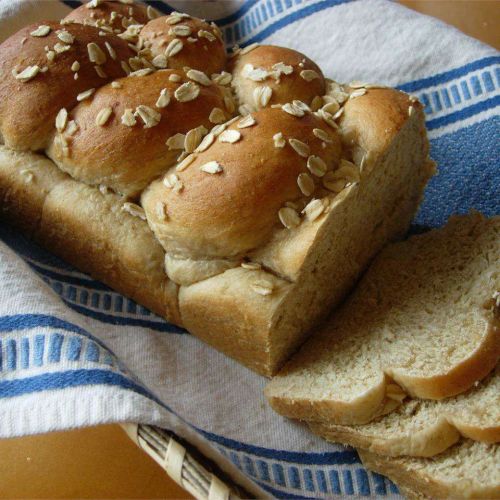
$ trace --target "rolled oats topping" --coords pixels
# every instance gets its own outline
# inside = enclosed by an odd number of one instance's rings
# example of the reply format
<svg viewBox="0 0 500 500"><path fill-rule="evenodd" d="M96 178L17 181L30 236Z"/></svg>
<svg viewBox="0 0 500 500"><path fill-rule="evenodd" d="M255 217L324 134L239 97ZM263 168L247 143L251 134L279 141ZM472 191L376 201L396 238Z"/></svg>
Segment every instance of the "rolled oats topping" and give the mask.
<svg viewBox="0 0 500 500"><path fill-rule="evenodd" d="M183 42L179 39L175 38L176 39L171 40L169 44L167 46L164 53L167 58L174 56L177 54L182 50L183 46Z"/></svg>
<svg viewBox="0 0 500 500"><path fill-rule="evenodd" d="M212 42L217 40L217 37L212 33L206 30L199 30L198 33L197 32L199 38L204 38Z"/></svg>
<svg viewBox="0 0 500 500"><path fill-rule="evenodd" d="M177 133L167 139L166 144L167 145L169 150L182 150L184 149L185 141L185 135L180 133Z"/></svg>
<svg viewBox="0 0 500 500"><path fill-rule="evenodd" d="M56 116L55 125L58 132L62 132L65 130L67 123L68 117L68 113L66 109L65 108L61 108Z"/></svg>
<svg viewBox="0 0 500 500"><path fill-rule="evenodd" d="M164 88L160 91L160 95L158 99L154 105L158 108L163 108L167 107L170 102L171 97L169 92L168 89Z"/></svg>
<svg viewBox="0 0 500 500"><path fill-rule="evenodd" d="M152 108L148 106L144 105L140 105L136 107L135 114L139 116L142 120L144 124L144 128L150 128L156 126L160 122L161 118L161 114Z"/></svg>
<svg viewBox="0 0 500 500"><path fill-rule="evenodd" d="M249 79L253 81L259 82L263 81L270 76L269 72L263 68L256 68L251 64L245 64L241 73L243 77Z"/></svg>
<svg viewBox="0 0 500 500"><path fill-rule="evenodd" d="M206 150L211 146L215 139L215 135L212 133L208 133L197 147L194 152L202 152Z"/></svg>
<svg viewBox="0 0 500 500"><path fill-rule="evenodd" d="M202 171L211 174L215 174L219 173L223 171L223 167L216 161L210 161L201 166L200 169Z"/></svg>
<svg viewBox="0 0 500 500"><path fill-rule="evenodd" d="M195 160L196 156L195 154L190 154L184 158L176 167L176 171L181 172L183 171Z"/></svg>
<svg viewBox="0 0 500 500"><path fill-rule="evenodd" d="M296 227L300 224L301 220L299 214L293 208L287 207L282 207L278 212L278 216L280 221L287 229L291 229Z"/></svg>
<svg viewBox="0 0 500 500"><path fill-rule="evenodd" d="M257 43L253 43L240 50L240 55L243 55L248 53L258 47L260 45Z"/></svg>
<svg viewBox="0 0 500 500"><path fill-rule="evenodd" d="M188 25L178 24L177 24L173 26L173 27L169 29L168 34L171 35L185 37L191 36L192 30Z"/></svg>
<svg viewBox="0 0 500 500"><path fill-rule="evenodd" d="M16 79L19 80L24 83L29 81L37 76L41 69L38 65L27 66L23 71L19 72L21 73L16 73L15 76Z"/></svg>
<svg viewBox="0 0 500 500"><path fill-rule="evenodd" d="M250 115L248 115L238 121L237 127L241 129L241 128L245 128L250 127L256 124L256 120Z"/></svg>
<svg viewBox="0 0 500 500"><path fill-rule="evenodd" d="M316 111L320 109L323 105L323 98L320 96L315 96L311 102L311 106L310 107L312 111Z"/></svg>
<svg viewBox="0 0 500 500"><path fill-rule="evenodd" d="M337 101L332 99L331 101L325 104L322 108L322 110L329 113L333 115L340 109L340 105Z"/></svg>
<svg viewBox="0 0 500 500"><path fill-rule="evenodd" d="M283 111L284 111L293 116L300 117L304 116L305 113L303 109L293 103L287 103L282 106Z"/></svg>
<svg viewBox="0 0 500 500"><path fill-rule="evenodd" d="M312 195L315 189L315 184L313 179L309 174L305 173L302 173L298 175L297 181L299 188L304 196L308 196Z"/></svg>
<svg viewBox="0 0 500 500"><path fill-rule="evenodd" d="M350 87L354 89L356 89L365 88L368 84L365 82L364 82L356 80L355 81L351 81L348 85Z"/></svg>
<svg viewBox="0 0 500 500"><path fill-rule="evenodd" d="M280 132L277 133L273 135L274 146L277 148L284 148L286 144L286 141L282 133Z"/></svg>
<svg viewBox="0 0 500 500"><path fill-rule="evenodd" d="M89 58L92 63L99 65L101 65L105 63L107 59L105 54L102 50L96 43L92 42L88 44L87 45L87 49Z"/></svg>
<svg viewBox="0 0 500 500"><path fill-rule="evenodd" d="M166 206L164 202L158 201L155 206L155 212L157 217L160 221L164 221L167 220L168 216L167 218Z"/></svg>
<svg viewBox="0 0 500 500"><path fill-rule="evenodd" d="M212 82L208 76L203 72L198 70L191 69L186 73L187 77L196 82L202 84L200 85L208 86L212 85Z"/></svg>
<svg viewBox="0 0 500 500"><path fill-rule="evenodd" d="M121 118L121 123L126 126L130 127L134 126L137 122L133 112L133 109L127 108L124 112Z"/></svg>
<svg viewBox="0 0 500 500"><path fill-rule="evenodd" d="M163 54L159 54L152 59L152 63L154 67L160 69L164 69L168 67L168 61L167 57Z"/></svg>
<svg viewBox="0 0 500 500"><path fill-rule="evenodd" d="M367 92L365 88L361 88L357 90L356 90L349 95L349 99L352 99L365 95Z"/></svg>
<svg viewBox="0 0 500 500"><path fill-rule="evenodd" d="M223 123L226 119L225 114L222 109L218 108L219 107L214 107L211 112L209 116L209 120L211 123L218 124Z"/></svg>
<svg viewBox="0 0 500 500"><path fill-rule="evenodd" d="M57 32L57 36L59 40L60 40L64 43L70 45L74 42L74 37L72 34L65 30L61 30Z"/></svg>
<svg viewBox="0 0 500 500"><path fill-rule="evenodd" d="M328 125L332 128L336 130L339 128L337 123L335 121L332 114L328 112L323 109L320 109L317 113L320 118Z"/></svg>
<svg viewBox="0 0 500 500"><path fill-rule="evenodd" d="M316 129L313 129L313 134L318 138L323 141L327 143L332 143L333 141L331 137L327 132L322 129L318 128L314 128Z"/></svg>
<svg viewBox="0 0 500 500"><path fill-rule="evenodd" d="M71 69L74 73L75 72L79 71L80 67L80 63L78 61L74 61L72 64Z"/></svg>
<svg viewBox="0 0 500 500"><path fill-rule="evenodd" d="M318 177L322 177L326 174L327 166L323 159L318 156L312 155L308 157L307 163L307 167L312 174Z"/></svg>
<svg viewBox="0 0 500 500"><path fill-rule="evenodd" d="M97 115L95 121L96 125L101 126L101 127L105 125L111 116L112 114L112 108L110 107L105 107L100 110Z"/></svg>
<svg viewBox="0 0 500 500"><path fill-rule="evenodd" d="M50 27L46 25L41 25L29 34L34 37L44 37L48 35L51 31Z"/></svg>
<svg viewBox="0 0 500 500"><path fill-rule="evenodd" d="M89 98L94 94L95 90L95 88L92 88L85 91L84 91L77 95L77 101L80 102Z"/></svg>
<svg viewBox="0 0 500 500"><path fill-rule="evenodd" d="M261 108L266 107L269 103L271 99L272 95L272 88L268 86L260 86L255 88L253 92L253 99L255 104L257 108Z"/></svg>
<svg viewBox="0 0 500 500"><path fill-rule="evenodd" d="M174 73L169 76L169 81L176 83L181 81L181 76L177 74Z"/></svg>
<svg viewBox="0 0 500 500"><path fill-rule="evenodd" d="M316 71L308 69L309 70L302 70L300 73L301 79L302 77L305 81L310 82L314 80L314 79L318 79L321 77L320 76Z"/></svg>
<svg viewBox="0 0 500 500"><path fill-rule="evenodd" d="M200 90L199 86L192 82L186 82L177 88L174 93L175 98L180 102L188 102L193 100L197 98L199 94Z"/></svg>
<svg viewBox="0 0 500 500"><path fill-rule="evenodd" d="M215 83L224 86L229 84L232 80L232 74L225 71L223 71L219 74L215 73L211 75L211 80Z"/></svg>
<svg viewBox="0 0 500 500"><path fill-rule="evenodd" d="M262 269L262 265L260 263L254 262L247 262L245 261L241 263L241 267L245 269L252 270L258 270Z"/></svg>
<svg viewBox="0 0 500 500"><path fill-rule="evenodd" d="M171 188L174 193L179 193L184 190L184 185L182 181L180 180L176 174L169 174L167 178L171 179ZM166 186L166 181L164 178L164 183Z"/></svg>
<svg viewBox="0 0 500 500"><path fill-rule="evenodd" d="M64 131L66 135L71 137L72 136L75 134L78 129L78 126L74 120L70 120L67 124L65 129Z"/></svg>
<svg viewBox="0 0 500 500"><path fill-rule="evenodd" d="M219 141L223 143L234 143L240 140L241 138L241 134L239 131L235 130L224 130L219 136Z"/></svg>
<svg viewBox="0 0 500 500"><path fill-rule="evenodd" d="M308 158L309 154L310 154L310 150L309 146L305 143L299 140L294 138L290 138L288 141L290 145L301 157Z"/></svg>
<svg viewBox="0 0 500 500"><path fill-rule="evenodd" d="M201 127L197 127L187 132L184 145L185 150L188 154L194 152L201 142L204 134L204 129Z"/></svg>
<svg viewBox="0 0 500 500"><path fill-rule="evenodd" d="M147 8L147 16L149 20L152 20L158 17L159 14L158 13L151 5L148 5Z"/></svg>
<svg viewBox="0 0 500 500"><path fill-rule="evenodd" d="M313 221L322 215L325 210L325 205L321 199L312 199L306 206L302 211L308 221Z"/></svg>

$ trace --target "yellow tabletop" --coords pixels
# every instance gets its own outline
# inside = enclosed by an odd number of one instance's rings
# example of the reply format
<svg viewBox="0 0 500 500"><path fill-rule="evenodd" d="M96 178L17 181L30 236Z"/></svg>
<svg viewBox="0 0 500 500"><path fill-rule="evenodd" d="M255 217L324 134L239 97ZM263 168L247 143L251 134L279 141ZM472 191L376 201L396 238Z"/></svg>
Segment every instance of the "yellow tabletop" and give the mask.
<svg viewBox="0 0 500 500"><path fill-rule="evenodd" d="M0 440L0 498L119 498L124 499L147 498L191 498L179 486L169 479L160 467L134 444L116 424L98 427L15 439ZM457 27L466 33L500 49L500 31L498 25L500 2L476 0L402 0L403 4L420 12L437 17Z"/></svg>

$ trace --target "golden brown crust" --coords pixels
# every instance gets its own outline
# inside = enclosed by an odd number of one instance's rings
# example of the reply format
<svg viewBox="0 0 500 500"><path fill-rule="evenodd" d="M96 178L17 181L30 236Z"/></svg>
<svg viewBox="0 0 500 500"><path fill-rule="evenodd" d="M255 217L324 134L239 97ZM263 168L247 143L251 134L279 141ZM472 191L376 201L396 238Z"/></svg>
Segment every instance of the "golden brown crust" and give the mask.
<svg viewBox="0 0 500 500"><path fill-rule="evenodd" d="M145 5L137 3L129 5L116 1L105 1L99 3L94 7L89 8L88 2L73 10L64 19L64 21L70 21L75 23L86 24L101 27L109 27L115 30L124 31L128 25L139 24L146 24L149 20L147 9Z"/></svg>
<svg viewBox="0 0 500 500"><path fill-rule="evenodd" d="M61 25L55 22L41 22L23 28L0 45L0 132L6 145L14 149L23 150L38 150L44 148L52 133L56 116L61 108L71 108L76 105L78 94L92 88L97 88L114 79L126 75L120 64L120 60L125 60L134 55L125 41L111 34L104 37L99 37L97 28L77 24ZM105 73L104 79L97 74L94 63L90 61L87 47L88 43L96 43L106 56L106 61L99 66ZM39 73L28 81L24 82L14 77L12 71L22 72L29 66L36 66L40 68L48 67L47 72ZM69 50L56 54L53 61L48 60L44 47L48 46L51 51L57 44L70 46ZM57 35L57 31L68 31L75 39L70 45L63 44ZM47 36L39 37L31 35L40 25L50 26L51 31ZM116 52L116 61L110 57L105 46L106 40ZM76 60L79 66L78 72L71 69ZM73 78L78 73L78 79Z"/></svg>
<svg viewBox="0 0 500 500"><path fill-rule="evenodd" d="M169 148L166 141L177 133L183 134L199 126L212 127L209 117L214 108L225 108L218 85L204 86L191 82L199 91L199 96L188 102L179 102L175 96L175 91L189 80L180 70L162 70L143 76L128 77L117 81L121 88L114 88L110 84L102 87L90 98L82 102L70 112L69 120L74 119L79 129L71 137L64 132L65 141L61 141L57 133L47 152L61 169L71 174L74 178L93 185L104 184L123 194L133 195L141 191L156 177L174 164L181 151ZM140 116L135 115L135 125L127 126L122 123L122 118L127 108L131 114L137 112L138 106L146 106L159 116L155 120L153 116L152 126L148 126ZM96 125L97 113L106 108L111 108L111 114L103 126ZM156 104L163 90L170 98L168 105L159 108ZM173 75L177 75L181 81L175 83L168 79ZM66 143L70 153L65 156L64 147Z"/></svg>
<svg viewBox="0 0 500 500"><path fill-rule="evenodd" d="M153 55L168 55L168 68L181 69L186 67L202 71L210 77L212 74L221 72L226 64L226 53L219 29L215 26L196 18L184 17L174 24L169 24L176 15L171 15L157 18L148 22L140 32L140 37L150 49ZM178 40L182 47L179 52L173 51L171 56L166 51L173 40ZM185 34L178 30L185 25ZM178 31L178 35L173 31Z"/></svg>
<svg viewBox="0 0 500 500"><path fill-rule="evenodd" d="M238 121L226 129L242 135L235 143L221 142L222 134L183 171L176 173L185 187L180 193L170 189L160 180L152 184L142 196L142 202L153 230L167 251L201 257L236 256L261 245L268 239L275 228L281 226L277 213L286 203L303 197L297 182L298 174L308 172L306 165L309 155L316 155L324 160L329 170L336 168L340 157L340 138L319 119L308 112L302 117L293 116L280 109L266 109L254 114L255 125L238 129ZM309 150L305 157L299 155L287 140L296 138L306 144ZM222 169L219 173L212 174L202 171L202 166L216 160ZM320 128L332 139L328 145L314 135L313 130ZM168 219L161 221L156 210L157 203L164 203ZM272 136L281 132L286 143L281 147L276 147ZM319 176L315 181L321 185Z"/></svg>
<svg viewBox="0 0 500 500"><path fill-rule="evenodd" d="M254 93L256 88L266 86L273 90L268 104L283 104L295 100L299 100L309 105L315 96L322 96L325 92L325 80L321 71L317 65L303 54L297 51L287 48L269 45L261 45L248 52L243 51L241 55L234 56L229 63L233 76L232 84L240 103L245 105L252 111L265 107L256 103ZM256 80L246 74L249 69L248 65L266 70L270 75L254 78L264 78L261 80ZM275 65L280 64L289 67L284 73L276 69Z"/></svg>
<svg viewBox="0 0 500 500"><path fill-rule="evenodd" d="M355 162L359 164L368 151L371 157L381 154L388 146L407 120L410 112L410 108L413 108L411 112L423 115L423 106L417 101L412 101L408 95L402 92L386 88L371 88L366 90L365 94L347 101L344 106L344 110L339 120L340 129L345 147L349 149ZM423 120L421 134L426 134Z"/></svg>

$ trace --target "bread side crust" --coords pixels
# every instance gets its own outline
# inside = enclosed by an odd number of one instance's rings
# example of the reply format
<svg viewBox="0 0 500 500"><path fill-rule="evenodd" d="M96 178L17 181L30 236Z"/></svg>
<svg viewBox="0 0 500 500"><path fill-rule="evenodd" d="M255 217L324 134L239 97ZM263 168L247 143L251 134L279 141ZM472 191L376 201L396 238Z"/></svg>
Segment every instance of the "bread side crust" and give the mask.
<svg viewBox="0 0 500 500"><path fill-rule="evenodd" d="M472 478L467 481L457 481L454 483L451 478L446 483L441 481L437 478L418 467L418 462L415 462L415 467L410 467L401 460L382 456L365 450L358 450L358 453L364 466L373 471L385 475L399 486L400 485L407 491L415 492L417 498L422 497L439 498L498 498L500 495L500 484L490 485L486 485L480 484ZM424 460L435 460L438 467L441 462L439 455L435 459L422 459ZM484 456L484 460L488 460L488 456ZM461 447L461 443L456 445Z"/></svg>
<svg viewBox="0 0 500 500"><path fill-rule="evenodd" d="M387 437L375 436L364 433L361 425L358 430L347 426L333 426L320 422L307 422L312 432L329 441L359 448L378 454L388 456L399 456L403 455L410 456L430 457L442 452L460 440L461 436L457 429L444 418L440 418L430 426L412 435L410 441L405 437Z"/></svg>
<svg viewBox="0 0 500 500"><path fill-rule="evenodd" d="M16 153L0 145L0 198L2 202L0 217L64 260L114 289L138 302L176 325L182 326L177 303L177 286L167 278L163 270L164 253L145 221L133 216L122 210L124 199L112 193L103 194L97 189L75 181L60 171L48 158L31 153ZM30 181L26 170L34 176Z"/></svg>

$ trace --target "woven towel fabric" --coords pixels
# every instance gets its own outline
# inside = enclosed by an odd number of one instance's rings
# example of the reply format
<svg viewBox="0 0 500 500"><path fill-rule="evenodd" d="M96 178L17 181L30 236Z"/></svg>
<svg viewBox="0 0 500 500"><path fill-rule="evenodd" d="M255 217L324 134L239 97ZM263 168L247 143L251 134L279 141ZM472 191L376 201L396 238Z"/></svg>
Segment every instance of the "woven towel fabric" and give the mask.
<svg viewBox="0 0 500 500"><path fill-rule="evenodd" d="M194 444L252 491L283 497L311 497L397 495L396 487L380 476L364 471L354 450L326 443L310 434L303 425L283 419L267 408L262 392L266 381L171 325L20 237L13 228L0 225L0 437L8 437L107 422L132 421L165 426ZM206 2L191 0L153 2L166 13L175 8L219 22L229 46L259 41L294 47L318 62L327 76L343 82L356 79L393 85L418 96L425 105L433 157L439 164L439 174L430 183L415 225L440 226L450 214L475 208L489 215L500 213L499 122L500 55L494 50L433 19L422 16L386 0L262 0ZM30 21L60 18L81 2L0 0L0 36L4 38Z"/></svg>

